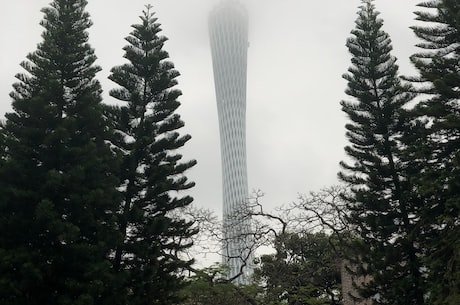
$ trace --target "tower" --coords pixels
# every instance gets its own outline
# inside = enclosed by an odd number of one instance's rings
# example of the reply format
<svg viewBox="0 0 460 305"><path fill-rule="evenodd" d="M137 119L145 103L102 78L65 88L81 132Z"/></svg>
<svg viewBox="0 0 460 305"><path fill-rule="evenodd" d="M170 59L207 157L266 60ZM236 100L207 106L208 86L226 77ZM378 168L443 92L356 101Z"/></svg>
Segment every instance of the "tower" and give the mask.
<svg viewBox="0 0 460 305"><path fill-rule="evenodd" d="M223 252L223 263L229 266L229 279L243 272L235 281L239 284L248 284L253 268L251 225L250 219L245 213L248 197L246 154L246 88L247 66L248 30L248 15L244 7L236 1L227 0L218 5L210 14L209 23L209 31L213 66L215 89L219 122L222 170L223 200L223 229L224 233Z"/></svg>

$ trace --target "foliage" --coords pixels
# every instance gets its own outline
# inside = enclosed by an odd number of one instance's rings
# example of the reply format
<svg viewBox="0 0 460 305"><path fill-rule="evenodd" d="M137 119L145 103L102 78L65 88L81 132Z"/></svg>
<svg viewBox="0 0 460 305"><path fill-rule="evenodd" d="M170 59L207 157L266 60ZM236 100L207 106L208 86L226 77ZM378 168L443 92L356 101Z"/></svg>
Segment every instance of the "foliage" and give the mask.
<svg viewBox="0 0 460 305"><path fill-rule="evenodd" d="M410 79L416 87L416 92L421 95L421 100L411 112L411 124L405 140L409 148L406 158L413 171L413 183L423 201L423 210L420 214L427 257L426 261L430 274L429 280L430 286L429 302L435 304L457 304L460 298L460 243L458 237L460 233L460 105L460 61L460 2L451 0L428 1L418 5L424 10L416 12L417 20L421 21L420 25L412 27L415 33L422 41L417 45L421 50L410 58L420 74Z"/></svg>
<svg viewBox="0 0 460 305"><path fill-rule="evenodd" d="M256 270L255 276L265 285L265 304L281 304L285 303L290 305L311 304L327 304L334 305L341 304L341 291L340 287L341 277L340 270L341 258L337 254L331 244L332 239L323 233L308 233L304 234L292 233L286 233L278 237L275 242L275 254L261 256L260 268Z"/></svg>
<svg viewBox="0 0 460 305"><path fill-rule="evenodd" d="M264 304L259 298L258 293L260 289L256 285L239 286L224 278L228 272L225 267L217 265L197 271L195 276L190 278L188 286L183 289L181 293L185 301L180 304L185 305L233 305L237 304L244 305L251 305Z"/></svg>
<svg viewBox="0 0 460 305"><path fill-rule="evenodd" d="M218 267L195 271L195 275L191 281L192 285L187 288L185 296L189 297L191 304L206 304L215 298L216 304L226 304L226 299L234 304L243 302L226 295L228 294L243 296L251 304L287 304L288 300L292 304L342 304L341 281L341 266L344 247L350 237L345 219L344 202L340 195L346 190L340 186L333 186L300 197L299 201L286 206L279 207L274 211L266 211L261 200L263 193L256 191L244 210L239 212L242 217L251 217L253 225L253 250L267 247L276 250L275 254L265 255L256 259L256 268L253 285L245 286L236 286L228 279L224 277L226 270ZM223 236L219 233L220 223L209 210L189 209L188 214L200 229L199 236L220 240ZM207 253L213 250L202 246L200 238L195 246ZM208 245L210 239L203 241ZM321 231L328 233L313 233Z"/></svg>
<svg viewBox="0 0 460 305"><path fill-rule="evenodd" d="M361 296L365 298L374 298L376 304L412 304L420 305L424 303L424 284L423 265L420 259L418 220L420 202L412 190L405 163L401 161L404 151L401 140L404 133L404 107L411 100L410 87L402 84L398 77L398 68L395 57L391 56L392 47L390 37L382 29L383 21L379 18L372 1L365 0L359 10L356 26L347 42L347 46L352 56L352 65L344 76L348 83L346 92L354 101L342 101L342 109L348 115L350 123L346 124L347 135L350 145L345 147L346 152L353 162L340 162L343 170L339 175L342 180L350 184L352 194L345 197L349 212L348 221L353 227L361 241L353 247L354 252L349 260L358 265L357 276L371 276L371 280L362 285Z"/></svg>
<svg viewBox="0 0 460 305"><path fill-rule="evenodd" d="M135 28L125 40L129 43L124 49L128 63L113 68L109 78L121 87L110 91L110 95L122 102L122 106L107 108L107 115L111 120L118 136L116 143L123 156L120 188L123 199L122 208L118 215L120 230L123 236L123 243L116 249L113 264L115 270L127 276L128 283L125 287L128 304L169 304L177 301L177 292L182 286L182 278L178 275L180 271L189 267L193 261L181 259L182 252L192 245L191 237L197 232L191 228L192 224L173 212L189 205L193 199L179 193L194 186L194 182L189 182L184 174L186 170L195 165L196 161L181 162L182 157L177 151L190 139L189 135L180 135L177 130L185 125L176 111L180 104L177 99L182 93L173 87L177 84L176 78L179 74L171 62L167 61L168 53L162 49L166 38L158 35L161 29L149 5L141 17L141 23L131 26Z"/></svg>
<svg viewBox="0 0 460 305"><path fill-rule="evenodd" d="M100 68L94 64L96 57L88 42L87 30L92 24L85 10L86 0L54 0L49 7L43 9L44 18L41 24L44 28L43 40L21 65L27 73L17 75L18 82L14 84L14 90L11 94L14 111L6 114L6 120L2 125L2 165L0 169L0 231L0 304L103 304L112 278L108 256L117 239L114 214L118 207L117 182L113 172L117 161L106 142L111 133L102 115L100 83L93 78Z"/></svg>
<svg viewBox="0 0 460 305"><path fill-rule="evenodd" d="M21 65L26 72L18 75L12 94L13 110L0 126L0 304L72 304L76 305L109 304L150 304L217 305L341 304L345 298L341 290L340 268L345 258L350 264L350 270L357 279L360 296L377 304L457 304L460 298L460 219L460 2L455 0L429 0L420 4L422 11L416 12L418 25L411 28L422 41L417 45L421 50L410 58L420 75L406 78L412 85L401 82L389 38L371 0L363 0L352 36L347 41L352 65L344 76L350 101L340 103L350 122L345 126L349 145L344 148L350 160L341 162L340 178L351 188L333 187L300 198L299 202L281 208L275 213L266 212L256 196L241 213L254 221L252 241L242 263L247 264L256 248L271 245L276 253L260 257L254 285L239 286L224 278L226 270L220 266L195 271L185 255L197 238L197 228L208 228L201 236L210 248L209 237L225 243L220 224L209 212L185 216L193 199L183 193L195 185L184 174L196 161L183 161L179 151L191 138L177 131L185 125L177 113L181 92L176 89L178 74L163 48L166 38L159 35L161 29L149 5L127 39L128 45L124 47L126 63L113 68L110 79L120 86L109 93L119 101L119 106L102 106L101 87L95 76L100 69L95 63L96 57L88 41L88 30L91 24L84 0L54 0L44 12L42 41ZM183 270L193 270L196 275L184 280ZM408 105L415 95L420 98L412 110Z"/></svg>

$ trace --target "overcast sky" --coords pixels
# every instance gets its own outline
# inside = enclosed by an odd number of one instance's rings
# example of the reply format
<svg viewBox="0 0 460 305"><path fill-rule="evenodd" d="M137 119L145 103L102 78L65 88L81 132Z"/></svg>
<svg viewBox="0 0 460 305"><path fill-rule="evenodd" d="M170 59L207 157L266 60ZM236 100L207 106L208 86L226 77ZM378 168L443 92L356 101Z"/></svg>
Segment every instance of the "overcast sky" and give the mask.
<svg viewBox="0 0 460 305"><path fill-rule="evenodd" d="M263 203L269 208L294 201L300 193L306 193L337 183L338 162L344 158L343 147L346 143L344 132L345 117L340 108L339 101L348 97L344 94L346 83L341 77L350 64L350 56L344 44L354 26L359 0L247 0L242 2L248 7L250 21L248 62L247 123L247 145L249 189L259 189L266 193ZM192 139L182 151L185 159L197 159L198 165L187 175L198 184L192 192L196 205L215 209L220 216L222 198L219 135L210 50L207 32L207 18L210 11L220 0L150 0L162 26L162 34L170 38L165 47L180 74L178 88L182 90L180 113L187 126L181 130L192 135ZM1 115L11 110L9 94L16 73L23 72L19 65L28 53L35 50L42 31L39 23L43 16L40 9L48 4L51 0L3 0L0 15L0 68L0 111ZM94 24L90 31L90 42L95 49L99 65L104 69L96 76L102 82L105 100L110 101L107 92L115 85L106 79L112 67L122 63L124 41L148 0L89 0L88 9ZM379 0L374 3L385 21L384 28L393 39L394 55L399 58L400 72L407 75L414 73L408 58L415 50L416 39L409 27L414 24L414 11L419 0Z"/></svg>

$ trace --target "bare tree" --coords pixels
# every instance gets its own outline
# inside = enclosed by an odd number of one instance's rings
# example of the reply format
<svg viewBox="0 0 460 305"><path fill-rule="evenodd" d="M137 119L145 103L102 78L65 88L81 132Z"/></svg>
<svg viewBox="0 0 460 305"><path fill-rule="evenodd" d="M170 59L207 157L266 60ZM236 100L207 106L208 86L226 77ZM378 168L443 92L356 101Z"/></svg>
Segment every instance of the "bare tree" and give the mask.
<svg viewBox="0 0 460 305"><path fill-rule="evenodd" d="M257 265L257 270L261 270L268 263L273 263L271 270L266 269L262 272L256 271L258 295L263 295L262 299L255 297L253 290L247 291L245 287L233 285L232 281L243 274L242 268L236 276L229 278L225 276L225 267L220 266L202 269L197 268L189 270L193 275L194 280L198 279L209 286L209 294L216 289L228 289L241 297L251 305L264 304L270 300L266 299L277 295L281 298L286 297L288 292L296 294L288 289L284 290L283 282L301 279L300 285L304 285L310 294L307 298L315 298L315 293L323 291L322 298L323 304L337 304L342 298L342 294L337 288L340 282L341 263L344 256L344 250L352 229L347 222L347 206L342 198L346 193L346 186L332 186L300 196L297 201L268 211L263 203L264 194L260 191L254 191L246 204L234 213L235 220L247 221L249 218L253 226L246 232L242 232L235 238L245 238L249 235L252 242L239 258L243 267L249 263L255 252L268 247L272 254L256 257ZM221 247L227 243L224 237L222 221L210 210L194 207L190 207L182 211L187 220L193 220L194 227L200 231L194 238L194 246L189 254L191 256L222 255L226 251ZM300 264L306 269L296 276L291 276L293 264ZM274 291L273 282L269 284L267 276L279 277L278 286ZM328 282L318 283L326 271L329 277ZM317 251L327 251L327 255L320 256ZM310 258L312 254L315 258L314 264Z"/></svg>
<svg viewBox="0 0 460 305"><path fill-rule="evenodd" d="M236 219L232 222L251 220L252 226L250 230L241 233L231 238L245 238L250 236L252 242L247 247L237 258L243 262L243 267L249 264L248 260L258 250L262 247L274 248L275 241L287 233L301 234L322 232L328 235L334 235L335 240L341 240L351 230L347 221L347 209L342 197L346 192L346 188L342 186L333 186L324 188L317 192L311 192L307 195L299 195L298 201L267 211L262 201L264 194L260 190L254 191L246 204L242 205L240 210L236 210L232 216ZM212 255L224 253L223 245L228 244L228 240L224 238L222 222L212 210L191 206L181 211L185 218L194 222L194 227L200 231L193 239L194 246L189 253L190 257ZM228 280L234 280L243 273L242 269L240 273Z"/></svg>

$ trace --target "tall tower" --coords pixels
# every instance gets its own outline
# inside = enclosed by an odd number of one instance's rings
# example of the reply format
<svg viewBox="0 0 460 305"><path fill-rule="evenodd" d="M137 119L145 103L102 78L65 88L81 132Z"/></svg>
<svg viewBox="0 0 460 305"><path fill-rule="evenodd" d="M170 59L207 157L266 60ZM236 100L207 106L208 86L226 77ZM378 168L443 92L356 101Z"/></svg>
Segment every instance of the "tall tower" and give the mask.
<svg viewBox="0 0 460 305"><path fill-rule="evenodd" d="M213 66L215 89L218 112L220 133L223 193L223 220L224 226L223 263L229 266L229 279L243 272L235 281L241 284L248 283L253 270L253 258L252 253L253 239L250 235L251 229L251 222L245 213L248 197L248 191L246 157L246 90L248 35L248 17L246 9L236 1L227 0L218 5L210 14L209 23L209 29Z"/></svg>

